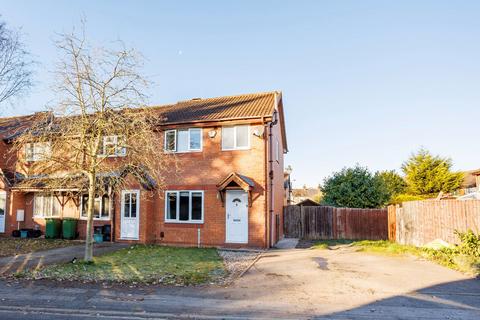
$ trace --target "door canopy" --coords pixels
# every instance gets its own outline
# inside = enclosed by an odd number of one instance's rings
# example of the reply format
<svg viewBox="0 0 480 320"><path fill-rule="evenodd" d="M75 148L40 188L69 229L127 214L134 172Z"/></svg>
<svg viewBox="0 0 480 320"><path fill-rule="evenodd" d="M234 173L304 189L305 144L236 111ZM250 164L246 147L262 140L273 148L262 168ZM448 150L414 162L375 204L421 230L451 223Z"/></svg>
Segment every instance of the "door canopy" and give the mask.
<svg viewBox="0 0 480 320"><path fill-rule="evenodd" d="M217 190L219 192L223 207L225 204L225 192L228 190L242 190L247 192L249 200L248 203L250 207L252 202L251 199L251 193L255 185L252 179L234 172L231 173L217 185Z"/></svg>

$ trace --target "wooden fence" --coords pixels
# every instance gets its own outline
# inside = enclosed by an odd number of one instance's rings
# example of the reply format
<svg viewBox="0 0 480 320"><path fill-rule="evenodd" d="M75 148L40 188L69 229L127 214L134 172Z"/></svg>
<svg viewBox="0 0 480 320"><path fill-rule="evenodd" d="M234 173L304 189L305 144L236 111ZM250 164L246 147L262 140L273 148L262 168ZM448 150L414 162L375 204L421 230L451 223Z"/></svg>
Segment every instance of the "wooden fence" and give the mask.
<svg viewBox="0 0 480 320"><path fill-rule="evenodd" d="M339 208L324 206L297 206L293 205L284 207L284 232L286 237L290 237L315 240L328 239L358 239L379 240L388 239L388 216L387 209L365 209Z"/></svg>
<svg viewBox="0 0 480 320"><path fill-rule="evenodd" d="M417 201L405 202L401 205L388 207L389 221L389 231L390 239L402 244L421 246L437 239L441 239L450 243L458 243L458 239L455 234L455 230L464 231L470 229L477 233L480 233L480 200L427 200L423 201Z"/></svg>

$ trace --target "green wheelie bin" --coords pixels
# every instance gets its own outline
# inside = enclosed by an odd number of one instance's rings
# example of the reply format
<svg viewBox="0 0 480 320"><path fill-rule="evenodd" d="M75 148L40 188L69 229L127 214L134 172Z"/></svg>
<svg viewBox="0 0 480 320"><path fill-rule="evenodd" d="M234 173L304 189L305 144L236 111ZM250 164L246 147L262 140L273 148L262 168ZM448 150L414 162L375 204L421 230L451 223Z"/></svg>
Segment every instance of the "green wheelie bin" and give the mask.
<svg viewBox="0 0 480 320"><path fill-rule="evenodd" d="M61 234L61 223L62 223L60 219L48 218L46 221L45 238L52 239L56 238L60 238Z"/></svg>
<svg viewBox="0 0 480 320"><path fill-rule="evenodd" d="M77 220L72 218L64 218L62 224L62 237L65 239L74 239L76 238L77 228Z"/></svg>

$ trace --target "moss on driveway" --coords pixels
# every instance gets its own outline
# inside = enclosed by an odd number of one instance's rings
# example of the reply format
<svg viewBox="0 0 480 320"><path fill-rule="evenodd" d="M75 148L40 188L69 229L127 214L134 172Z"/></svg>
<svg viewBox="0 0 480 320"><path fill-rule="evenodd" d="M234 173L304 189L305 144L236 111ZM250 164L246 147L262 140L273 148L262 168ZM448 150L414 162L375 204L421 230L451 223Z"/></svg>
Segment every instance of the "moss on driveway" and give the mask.
<svg viewBox="0 0 480 320"><path fill-rule="evenodd" d="M216 249L209 249L169 247L150 245L136 245L94 258L93 263L77 262L47 266L39 270L23 274L28 278L40 278L63 281L68 280L87 282L102 282L156 284L181 285L196 285L215 281L226 276L222 258L218 254Z"/></svg>
<svg viewBox="0 0 480 320"><path fill-rule="evenodd" d="M64 247L81 244L77 241L66 240L60 239L30 239L8 238L0 238L0 257L11 256L30 253L40 251Z"/></svg>

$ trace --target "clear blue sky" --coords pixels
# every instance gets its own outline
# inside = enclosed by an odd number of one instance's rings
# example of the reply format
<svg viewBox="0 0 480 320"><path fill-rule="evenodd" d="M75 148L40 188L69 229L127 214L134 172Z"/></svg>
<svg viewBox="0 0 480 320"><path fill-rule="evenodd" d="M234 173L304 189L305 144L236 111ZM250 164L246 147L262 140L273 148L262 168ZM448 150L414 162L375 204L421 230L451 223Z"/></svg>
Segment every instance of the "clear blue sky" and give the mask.
<svg viewBox="0 0 480 320"><path fill-rule="evenodd" d="M97 44L119 39L141 51L148 60L145 71L156 83L151 93L151 104L159 104L197 97L206 97L274 90L283 90L290 150L285 163L293 165L295 186L316 185L333 171L359 163L373 170L398 169L411 152L423 146L438 154L452 157L456 169L480 168L480 1L200 1L2 1L0 5L2 18L12 27L22 27L28 47L40 63L36 77L37 84L30 96L3 113L22 114L42 109L53 98L48 89L52 82L51 72L57 55L52 41L58 32L70 31L85 15L88 35Z"/></svg>

